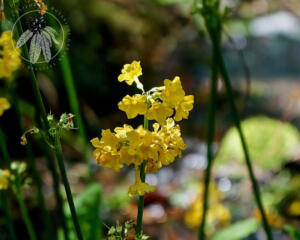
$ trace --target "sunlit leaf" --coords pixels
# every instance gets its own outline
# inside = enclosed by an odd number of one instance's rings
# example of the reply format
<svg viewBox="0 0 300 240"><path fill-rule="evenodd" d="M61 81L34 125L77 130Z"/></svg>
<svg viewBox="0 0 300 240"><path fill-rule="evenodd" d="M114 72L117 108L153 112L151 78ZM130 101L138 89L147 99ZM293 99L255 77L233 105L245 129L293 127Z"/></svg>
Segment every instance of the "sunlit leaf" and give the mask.
<svg viewBox="0 0 300 240"><path fill-rule="evenodd" d="M259 226L259 222L255 219L250 218L252 219L249 219L237 222L222 230L213 236L212 240L241 240L246 237L256 232Z"/></svg>
<svg viewBox="0 0 300 240"><path fill-rule="evenodd" d="M286 162L291 160L292 152L297 146L300 140L299 132L295 127L288 123L281 122L281 121L262 116L258 116L247 119L242 122L242 127L250 153L251 160L261 167L267 169L276 169ZM228 131L222 141L216 157L216 163L224 163L230 160L236 160L244 163L244 155L239 136L235 127L228 130Z"/></svg>

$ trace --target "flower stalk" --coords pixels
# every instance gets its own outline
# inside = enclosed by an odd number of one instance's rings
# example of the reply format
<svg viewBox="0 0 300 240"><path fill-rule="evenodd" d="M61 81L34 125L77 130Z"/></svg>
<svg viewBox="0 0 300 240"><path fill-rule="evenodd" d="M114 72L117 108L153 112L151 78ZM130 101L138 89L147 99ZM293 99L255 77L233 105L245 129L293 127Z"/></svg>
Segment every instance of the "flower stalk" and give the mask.
<svg viewBox="0 0 300 240"><path fill-rule="evenodd" d="M11 213L10 207L8 202L8 198L6 192L2 190L0 190L1 199L2 207L6 217L7 221L7 225L9 233L10 239L15 240L16 240L16 237L15 230ZM10 163L10 158L7 150L5 136L1 128L0 129L0 146L2 154L2 156L4 160L4 165L3 162L1 167L5 167L5 168L9 167Z"/></svg>
<svg viewBox="0 0 300 240"><path fill-rule="evenodd" d="M21 211L24 222L30 238L30 240L37 240L36 234L33 227L32 223L30 219L28 211L23 198L21 190L21 186L18 180L17 180L15 193L17 200L19 206Z"/></svg>
<svg viewBox="0 0 300 240"><path fill-rule="evenodd" d="M221 48L222 20L223 22L225 14L221 12L219 8L220 2L219 0L211 0L213 1L202 0L202 4L198 4L197 0L195 2L195 11L200 13L203 16L208 33L212 44L213 50L213 55L214 63L217 67L223 79L226 88L226 92L229 99L231 110L235 125L238 131L240 137L245 158L247 167L252 184L254 196L262 217L262 221L264 229L266 233L268 240L272 240L273 239L270 227L268 223L262 202L258 184L254 174L252 165L249 154L247 145L241 126L240 116L235 103L234 96L229 75L226 68ZM199 235L199 240L205 240L205 232L204 228L205 224L205 215L201 225ZM207 175L211 175L210 174L211 169L207 169ZM208 195L208 191L206 194Z"/></svg>
<svg viewBox="0 0 300 240"><path fill-rule="evenodd" d="M218 67L216 63L216 49L213 48L211 63L211 70L210 93L210 97L208 109L207 128L208 126L207 141L207 167L205 172L204 181L203 205L203 208L201 220L199 232L199 240L205 239L205 226L207 213L209 206L209 190L214 156L213 155L213 149L212 147L215 130L216 107L217 93Z"/></svg>
<svg viewBox="0 0 300 240"><path fill-rule="evenodd" d="M67 175L64 164L62 150L60 139L60 129L57 129L57 131L55 135L55 140L54 145L58 164L62 178L66 193L69 206L74 225L78 239L79 240L83 240L83 238L79 224L78 218L76 212L71 190L67 176Z"/></svg>
<svg viewBox="0 0 300 240"><path fill-rule="evenodd" d="M35 184L36 184L37 190L37 196L39 204L41 207L41 213L43 218L45 229L46 229L44 234L45 238L50 240L51 238L51 234L53 231L53 227L51 223L51 220L50 215L47 209L45 199L42 190L42 182L38 173L38 171L36 165L36 160L33 154L33 151L31 141L29 140L26 145L26 152L30 169L32 173L32 177ZM7 82L7 88L8 88L11 95L11 100L14 111L15 109L16 118L18 121L19 127L22 134L25 130L22 121L22 119L19 107L19 101L14 84L12 83L14 82Z"/></svg>
<svg viewBox="0 0 300 240"><path fill-rule="evenodd" d="M142 235L143 214L144 204L144 195L139 195L138 202L138 208L137 219L136 232L136 236L139 237ZM146 176L145 171L146 161L145 161L141 164L140 169L140 178L142 182L145 182L145 178ZM144 129L147 129L148 131L149 126L149 122L145 115L144 118Z"/></svg>
<svg viewBox="0 0 300 240"><path fill-rule="evenodd" d="M37 106L38 114L40 117L39 121L41 124L43 131L48 135L42 135L46 143L50 142L51 144L54 143L54 148L55 153L62 176L64 184L68 199L69 206L71 210L72 216L76 231L78 239L83 240L76 215L75 208L72 197L63 161L62 151L61 150L60 139L54 138L48 134L50 129L50 125L47 116L43 100L40 92L38 83L35 74L32 64L28 62L30 78L35 98L35 101ZM25 43L22 48L26 58L29 59L29 55L27 47ZM18 21L17 26L18 34L21 35L23 31L20 21ZM53 177L58 177L58 173L52 172ZM16 18L20 17L19 16L17 9L15 9ZM55 167L53 167L49 170L56 171ZM57 178L55 181L60 182Z"/></svg>

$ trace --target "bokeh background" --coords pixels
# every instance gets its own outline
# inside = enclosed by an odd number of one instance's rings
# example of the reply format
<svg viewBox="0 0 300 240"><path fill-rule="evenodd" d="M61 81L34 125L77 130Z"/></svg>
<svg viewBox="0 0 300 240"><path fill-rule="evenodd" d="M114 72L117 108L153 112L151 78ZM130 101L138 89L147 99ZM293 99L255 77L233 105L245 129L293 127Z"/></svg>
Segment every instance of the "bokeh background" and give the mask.
<svg viewBox="0 0 300 240"><path fill-rule="evenodd" d="M204 171L206 167L206 123L209 87L210 46L201 17L191 14L191 0L63 0L53 0L50 5L60 11L67 20L70 30L70 45L68 50L82 114L89 139L100 135L101 129L113 128L128 123L138 127L143 119L127 120L125 113L117 109L117 103L127 94L136 93L135 89L117 81L122 66L135 60L141 61L144 75L140 78L146 89L163 84L163 80L180 76L186 93L195 95L195 104L188 120L182 122L183 136L188 147L181 159L177 159L174 164L159 170L158 174L147 174L147 182L157 186L157 191L145 196L144 231L152 239L167 240L196 239L200 218ZM227 0L222 5L231 9L224 27L223 49L227 66L232 79L237 102L243 119L243 125L269 220L274 230L275 240L293 239L283 229L287 225L300 229L300 137L299 133L300 121L300 2L296 0ZM251 186L236 132L231 129L233 123L224 87L220 78L218 83L217 124L214 142L216 157L214 168L207 231L211 239L230 239L230 227L237 226L233 232L241 232L237 239L264 239L264 232L257 223L260 219L251 190ZM137 210L137 199L128 197L127 188L134 180L133 169L127 168L118 173L99 166L94 161L93 168L97 181L101 186L101 206L97 208L100 234L106 235L107 227L135 218ZM64 135L63 147L68 173L74 196L82 196L90 187L87 176L87 165L82 159L77 130ZM58 117L61 113L70 111L63 82L59 77L57 65L44 71L38 71L38 78L48 111ZM22 115L28 129L32 127L35 110L27 69L24 65L16 79L18 94L22 99L21 103ZM9 152L15 160L25 160L25 150L19 143L19 131L13 110L9 110L0 120L1 126L7 134ZM35 153L43 182L43 189L49 208L54 219L56 215L51 176L47 169L46 158L35 140ZM24 191L33 222L39 226L39 211L35 198L36 187L32 186ZM13 212L20 235L27 236L17 208ZM0 217L1 234L5 234L5 219ZM92 146L88 156L92 158Z"/></svg>

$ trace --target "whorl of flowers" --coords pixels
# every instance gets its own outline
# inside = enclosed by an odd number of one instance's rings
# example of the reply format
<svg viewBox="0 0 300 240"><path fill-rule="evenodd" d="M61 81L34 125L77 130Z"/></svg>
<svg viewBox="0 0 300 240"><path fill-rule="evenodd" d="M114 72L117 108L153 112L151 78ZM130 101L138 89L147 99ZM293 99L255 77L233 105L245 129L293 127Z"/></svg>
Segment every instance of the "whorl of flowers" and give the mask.
<svg viewBox="0 0 300 240"><path fill-rule="evenodd" d="M164 86L152 88L149 92L144 92L143 86L138 78L142 73L140 62L134 61L130 64L126 64L122 70L122 72L118 79L120 82L125 80L128 85L136 84L137 88L141 90L143 94L136 94L133 96L126 95L118 105L120 110L125 111L128 118L133 118L140 114L145 116L149 120L153 120L157 121L152 125L153 131L145 129L142 125L136 128L126 124L121 127L116 127L112 133L110 129L102 130L101 139L97 138L92 139L91 142L96 149L94 152L94 157L99 164L111 168L118 173L124 165L134 165L135 169L136 183L129 187L129 195L143 195L148 192L153 192L155 187L142 182L139 173L139 168L144 162L146 163L145 170L146 173L156 173L158 169L173 162L176 157L181 157L181 153L186 147L182 138L179 125L174 122L188 117L190 111L193 107L194 99L192 95L186 96L178 76L173 81L169 80L164 80Z"/></svg>
<svg viewBox="0 0 300 240"><path fill-rule="evenodd" d="M10 77L11 73L18 69L18 68L21 63L20 55L21 51L19 48L16 48L16 44L12 37L12 32L10 31L6 31L1 34L0 39L0 78L6 78Z"/></svg>

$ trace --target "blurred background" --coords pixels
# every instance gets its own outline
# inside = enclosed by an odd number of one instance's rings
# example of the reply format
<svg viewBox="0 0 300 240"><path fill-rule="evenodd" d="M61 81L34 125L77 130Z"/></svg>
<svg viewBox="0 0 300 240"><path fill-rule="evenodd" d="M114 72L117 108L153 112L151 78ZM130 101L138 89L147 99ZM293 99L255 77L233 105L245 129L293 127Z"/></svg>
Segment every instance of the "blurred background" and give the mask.
<svg viewBox="0 0 300 240"><path fill-rule="evenodd" d="M89 139L100 135L101 129L114 128L128 122L136 127L142 123L142 118L128 121L124 112L118 110L117 103L127 94L135 94L135 89L117 81L122 66L135 60L141 61L143 75L140 79L146 89L163 85L163 80L180 76L185 93L195 95L195 104L188 120L181 121L183 136L188 147L182 157L169 166L159 170L158 174L148 174L146 182L157 186L157 192L145 195L144 232L152 239L164 240L195 239L201 218L202 182L206 165L206 121L209 90L210 64L210 46L201 17L191 14L192 0L63 0L51 0L51 6L60 11L65 18L70 29L70 42L68 50L84 123ZM289 226L300 229L300 117L300 1L294 0L223 0L222 5L231 9L224 27L223 47L226 63L232 80L238 106L243 119L243 126L270 223L274 230L275 240L293 239L288 233ZM213 172L210 208L208 214L207 232L211 240L264 239L264 233L259 224L260 215L256 207L238 136L234 129L229 106L221 79L218 83L217 124L214 142L216 157ZM130 168L122 169L121 174L99 166L92 160L97 182L101 184L101 205L98 209L99 235L105 236L109 226L136 218L137 208L137 198L129 198L127 194L128 186L134 182L134 171ZM87 177L87 165L82 158L76 130L64 135L63 149L72 191L75 196L92 199L93 191ZM59 117L62 113L70 111L63 82L59 77L57 65L42 71L38 71L38 78L48 111ZM16 79L18 95L22 98L21 104L22 114L27 128L32 128L35 110L27 69L23 66ZM25 150L19 143L19 131L13 110L9 110L0 120L1 126L7 134L9 151L14 160L25 160ZM35 146L38 169L43 179L43 190L52 216L55 220L55 200L53 195L51 175L48 171L45 157L39 146ZM34 223L39 225L39 211L35 198L35 186L25 189L25 197ZM26 233L17 207L13 212L20 235ZM6 234L4 217L0 217L1 236ZM91 145L88 158L93 158ZM232 233L238 234L233 238Z"/></svg>

